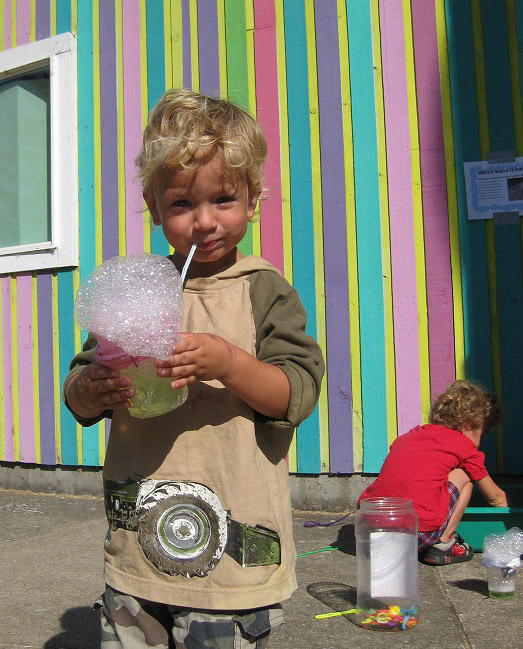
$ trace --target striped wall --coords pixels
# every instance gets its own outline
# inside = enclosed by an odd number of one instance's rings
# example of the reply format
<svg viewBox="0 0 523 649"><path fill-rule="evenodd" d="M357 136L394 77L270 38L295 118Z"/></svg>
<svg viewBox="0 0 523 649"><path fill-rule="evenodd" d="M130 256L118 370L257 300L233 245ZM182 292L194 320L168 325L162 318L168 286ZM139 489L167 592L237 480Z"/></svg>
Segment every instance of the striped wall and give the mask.
<svg viewBox="0 0 523 649"><path fill-rule="evenodd" d="M78 37L78 116L80 259L79 268L1 276L0 460L7 462L102 466L108 429L106 422L90 428L79 427L61 402L60 392L70 358L81 348L82 336L72 319L75 290L96 265L113 256L141 251L169 254L160 230L151 230L135 178L134 162L147 114L167 87L183 86L233 100L257 116L266 134L270 152L265 175L268 196L241 247L243 254L261 254L279 268L298 290L309 314L309 332L317 338L326 356L327 372L320 401L313 415L298 430L289 457L290 470L299 474L377 472L394 438L426 418L431 399L456 377L476 378L499 393L505 407L504 423L486 443L489 467L495 473L522 474L518 420L523 367L522 226L468 221L462 162L489 158L489 152L511 150L523 157L523 0L124 0L0 0L0 49L8 49L70 30Z"/></svg>

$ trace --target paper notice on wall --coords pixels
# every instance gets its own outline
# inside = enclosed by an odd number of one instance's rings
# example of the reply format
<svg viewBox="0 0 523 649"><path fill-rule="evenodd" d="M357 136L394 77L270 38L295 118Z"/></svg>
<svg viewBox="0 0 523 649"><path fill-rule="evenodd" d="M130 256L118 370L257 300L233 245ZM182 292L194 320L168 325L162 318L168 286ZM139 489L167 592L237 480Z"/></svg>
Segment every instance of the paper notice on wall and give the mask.
<svg viewBox="0 0 523 649"><path fill-rule="evenodd" d="M412 572L411 565L414 557L417 562L417 537L411 534L396 532L374 532L370 534L371 592L371 598L389 597L408 598L412 596Z"/></svg>
<svg viewBox="0 0 523 649"><path fill-rule="evenodd" d="M517 213L522 216L523 210L523 157L519 157L512 162L493 163L485 161L465 162L464 167L468 214L468 218L472 220L493 218L495 213Z"/></svg>

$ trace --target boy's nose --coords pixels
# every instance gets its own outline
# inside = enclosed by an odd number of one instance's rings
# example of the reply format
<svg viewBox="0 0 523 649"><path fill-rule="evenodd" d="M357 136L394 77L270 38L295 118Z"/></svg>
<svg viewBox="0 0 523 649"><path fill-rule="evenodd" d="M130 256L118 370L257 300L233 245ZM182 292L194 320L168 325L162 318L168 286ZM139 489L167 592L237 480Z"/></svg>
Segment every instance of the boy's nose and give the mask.
<svg viewBox="0 0 523 649"><path fill-rule="evenodd" d="M212 229L215 225L215 219L213 210L211 206L199 206L195 213L195 227L199 229L204 230Z"/></svg>

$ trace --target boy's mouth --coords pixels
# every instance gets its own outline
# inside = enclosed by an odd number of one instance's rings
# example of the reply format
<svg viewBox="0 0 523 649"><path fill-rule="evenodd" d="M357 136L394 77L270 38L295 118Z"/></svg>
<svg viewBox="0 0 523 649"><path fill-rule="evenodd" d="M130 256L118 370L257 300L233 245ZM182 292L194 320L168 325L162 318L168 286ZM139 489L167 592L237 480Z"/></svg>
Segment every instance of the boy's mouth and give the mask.
<svg viewBox="0 0 523 649"><path fill-rule="evenodd" d="M218 244L217 240L213 240L213 241L197 243L197 248L201 250L209 250L213 248Z"/></svg>

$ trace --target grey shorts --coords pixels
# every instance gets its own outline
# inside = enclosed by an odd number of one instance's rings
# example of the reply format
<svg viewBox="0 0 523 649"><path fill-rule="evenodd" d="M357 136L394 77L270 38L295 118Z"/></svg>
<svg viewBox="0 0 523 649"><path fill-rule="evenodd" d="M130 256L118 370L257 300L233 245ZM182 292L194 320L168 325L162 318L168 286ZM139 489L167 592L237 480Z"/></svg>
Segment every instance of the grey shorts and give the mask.
<svg viewBox="0 0 523 649"><path fill-rule="evenodd" d="M284 621L280 605L246 611L230 612L180 609L174 606L152 602L125 594L106 586L104 596L98 604L101 611L102 649L266 649L270 630Z"/></svg>

